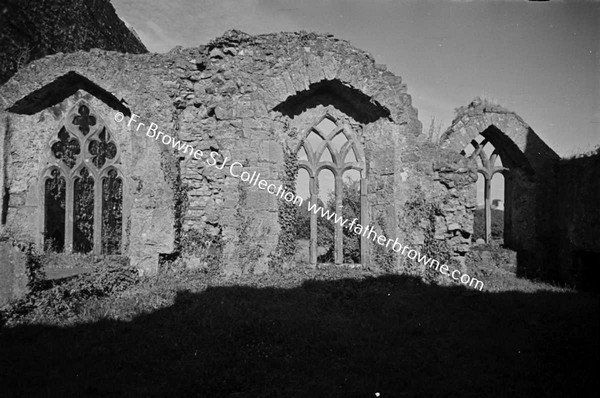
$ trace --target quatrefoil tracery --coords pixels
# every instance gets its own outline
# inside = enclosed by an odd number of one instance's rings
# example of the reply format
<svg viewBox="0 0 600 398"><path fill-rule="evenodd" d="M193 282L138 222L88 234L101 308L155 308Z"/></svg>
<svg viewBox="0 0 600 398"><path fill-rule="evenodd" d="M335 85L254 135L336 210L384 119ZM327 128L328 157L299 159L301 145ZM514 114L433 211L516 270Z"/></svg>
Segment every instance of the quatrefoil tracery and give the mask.
<svg viewBox="0 0 600 398"><path fill-rule="evenodd" d="M72 124L67 123L60 129L57 139L51 146L51 152L54 158L60 160L70 169L74 169L77 163L81 160L85 163L90 162L95 166L96 170L100 171L110 161L114 161L117 159L118 149L117 145L108 130L90 108L90 107L84 104L80 104L67 120L71 120Z"/></svg>
<svg viewBox="0 0 600 398"><path fill-rule="evenodd" d="M75 164L80 153L80 147L79 140L76 138L71 136L63 126L58 134L58 141L54 143L51 147L52 152L56 158L61 160L71 169Z"/></svg>
<svg viewBox="0 0 600 398"><path fill-rule="evenodd" d="M80 105L78 111L79 114L74 116L72 123L78 126L78 128L82 133L83 135L87 135L90 130L90 126L96 126L96 117L90 114L90 109L85 105Z"/></svg>
<svg viewBox="0 0 600 398"><path fill-rule="evenodd" d="M103 128L101 133L98 136L98 140L92 140L89 145L89 153L93 156L92 160L95 166L99 169L105 164L107 159L111 160L115 158L117 153L117 148L115 144L111 140L110 134L106 130L106 128Z"/></svg>

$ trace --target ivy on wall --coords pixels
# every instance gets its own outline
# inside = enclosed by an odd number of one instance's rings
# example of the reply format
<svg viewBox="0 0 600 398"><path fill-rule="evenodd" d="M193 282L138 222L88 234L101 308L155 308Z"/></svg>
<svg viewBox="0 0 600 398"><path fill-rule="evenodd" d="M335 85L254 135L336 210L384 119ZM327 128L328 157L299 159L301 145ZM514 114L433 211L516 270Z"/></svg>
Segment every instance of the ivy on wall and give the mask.
<svg viewBox="0 0 600 398"><path fill-rule="evenodd" d="M167 150L160 150L161 162L161 168L166 181L170 186L173 192L173 201L174 205L173 212L174 216L175 244L175 251L179 251L181 245L183 220L188 206L188 190L190 189L181 179L181 167L179 161Z"/></svg>
<svg viewBox="0 0 600 398"><path fill-rule="evenodd" d="M276 258L273 260L285 261L293 258L296 251L297 218L298 206L283 199L279 198L278 205L278 219L281 229L275 253ZM284 149L284 168L282 178L282 185L286 192L296 192L296 180L298 172L298 155L287 146Z"/></svg>
<svg viewBox="0 0 600 398"><path fill-rule="evenodd" d="M236 247L236 257L242 265L244 274L250 272L260 257L264 255L262 247L254 242L260 242L261 238L257 239L256 234L261 232L259 230L262 223L258 227L253 216L246 214L247 194L247 184L239 183L238 190L239 195L238 204L236 211L236 218L238 222L237 230L238 238L238 243Z"/></svg>
<svg viewBox="0 0 600 398"><path fill-rule="evenodd" d="M379 244L370 241L371 246L373 249L373 262L382 270L386 272L393 272L395 269L396 257L396 253L388 248ZM385 221L383 215L379 215L377 218L377 223L375 227L378 225L381 229L380 235L387 236L391 236L386 232L385 225Z"/></svg>
<svg viewBox="0 0 600 398"><path fill-rule="evenodd" d="M443 215L441 209L441 204L438 199L426 194L421 185L416 185L411 195L404 205L404 210L405 216L399 220L405 232L405 236L410 236L411 233L419 232L423 234L424 238L422 247L418 248L420 252L428 257L436 260L443 264L449 261L450 257L450 248L445 239L436 239L436 217ZM441 274L429 272L420 265L412 260L406 261L412 261L408 267L408 271L421 276L431 282L440 280Z"/></svg>

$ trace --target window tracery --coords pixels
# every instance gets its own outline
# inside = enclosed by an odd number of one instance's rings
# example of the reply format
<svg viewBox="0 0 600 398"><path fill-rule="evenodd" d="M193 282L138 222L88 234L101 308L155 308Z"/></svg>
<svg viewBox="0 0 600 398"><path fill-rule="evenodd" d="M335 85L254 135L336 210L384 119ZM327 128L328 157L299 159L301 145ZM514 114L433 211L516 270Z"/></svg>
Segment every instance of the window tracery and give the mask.
<svg viewBox="0 0 600 398"><path fill-rule="evenodd" d="M348 125L344 125L327 113L308 132L305 139L301 142L297 151L299 168L307 171L308 175L309 201L346 218L350 217L350 222L355 216L366 225L364 212L361 208L366 208L366 194L365 161L356 135ZM354 232L342 228L340 224L324 219L313 212L302 218L310 223L310 234L309 255L310 263L325 262L335 262L336 264L361 262L366 243L362 237L354 236ZM319 243L324 241L330 245L326 253L320 253ZM331 195L323 195L327 188L331 190ZM333 236L324 237L327 232Z"/></svg>
<svg viewBox="0 0 600 398"><path fill-rule="evenodd" d="M49 144L48 163L42 174L43 204L43 245L46 250L102 254L120 254L122 241L123 179L120 169L119 148L108 128L87 103L80 101L68 114L59 131Z"/></svg>

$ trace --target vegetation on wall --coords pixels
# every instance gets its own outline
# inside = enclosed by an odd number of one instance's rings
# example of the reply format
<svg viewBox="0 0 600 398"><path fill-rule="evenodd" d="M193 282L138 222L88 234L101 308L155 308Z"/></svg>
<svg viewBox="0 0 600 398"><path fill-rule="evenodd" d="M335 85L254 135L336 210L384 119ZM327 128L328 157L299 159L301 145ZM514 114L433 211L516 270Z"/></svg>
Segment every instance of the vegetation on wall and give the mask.
<svg viewBox="0 0 600 398"><path fill-rule="evenodd" d="M238 222L237 230L238 240L235 253L236 257L243 266L244 273L250 272L260 257L264 256L262 247L254 242L261 241L254 236L258 231L262 223L257 226L256 220L254 216L247 214L246 208L247 198L247 185L242 183L238 185L239 200L236 212L236 218Z"/></svg>
<svg viewBox="0 0 600 398"><path fill-rule="evenodd" d="M0 54L0 84L4 83L20 68L32 61L48 55L60 52L68 53L80 50L88 51L93 48L132 53L146 53L147 50L137 35L120 20L109 0L97 0L90 2L82 0L40 0L36 1L3 1L0 7L0 41L3 45L3 50Z"/></svg>
<svg viewBox="0 0 600 398"><path fill-rule="evenodd" d="M73 277L54 280L47 280L44 270L46 263L56 260L51 254L47 255L37 253L31 244L25 244L23 250L26 255L26 270L28 291L24 297L15 301L0 311L0 322L18 323L22 321L33 322L39 318L67 318L77 316L83 304L87 301L120 293L139 281L138 270L129 264L129 260L124 257L114 256L71 255L67 257L76 262L76 266L91 268L90 272L83 273Z"/></svg>
<svg viewBox="0 0 600 398"><path fill-rule="evenodd" d="M371 245L373 252L373 261L382 271L389 272L393 272L396 268L396 264L397 254L391 249L376 243L377 242L372 242ZM380 235L383 234L383 236L390 236L386 230L384 217L380 215L376 219L376 223L381 229Z"/></svg>
<svg viewBox="0 0 600 398"><path fill-rule="evenodd" d="M400 218L401 227L407 237L419 234L423 234L423 243L420 247L413 247L428 257L436 260L443 264L450 259L450 249L445 239L436 239L436 218L442 215L441 208L441 204L437 198L431 195L427 195L424 191L421 185L416 185L411 195L404 205L404 217ZM406 268L407 272L414 275L418 275L429 281L436 281L440 279L440 274L436 272L430 272L419 263L413 260L406 260ZM407 245L412 242L406 242Z"/></svg>
<svg viewBox="0 0 600 398"><path fill-rule="evenodd" d="M190 265L185 263L192 258L204 265L203 268L206 273L210 275L217 275L221 270L223 258L223 243L221 233L215 234L211 234L204 230L191 229L182 233L179 242L179 250L174 258L165 258L161 267L162 270L171 269L171 270L180 269Z"/></svg>
<svg viewBox="0 0 600 398"><path fill-rule="evenodd" d="M281 228L276 249L270 259L270 267L281 264L281 262L290 260L296 254L296 241L298 234L297 228L298 224L299 210L296 204L288 202L280 198L278 200L278 222ZM281 180L283 188L288 192L296 192L296 182L298 171L298 159L297 154L288 147L284 147L283 153L284 157L283 164L284 168Z"/></svg>
<svg viewBox="0 0 600 398"><path fill-rule="evenodd" d="M352 220L357 219L356 223L360 223L361 206L360 193L360 181L355 181L349 179L342 181L342 213L343 219L348 220L348 226ZM318 246L328 248L327 252L318 257L318 262L334 262L335 220L322 217L318 215L317 231L318 239ZM347 264L360 263L360 235L355 233L353 229L342 228L343 246L343 263ZM305 204L302 208L298 208L297 235L298 239L310 239L310 212ZM328 210L330 214L337 213L335 193L331 191L326 204L319 201L319 205Z"/></svg>
<svg viewBox="0 0 600 398"><path fill-rule="evenodd" d="M504 236L504 211L496 209L491 209L491 238L494 240L502 240ZM476 209L474 213L474 224L473 226L474 230L472 240L475 241L478 239L485 239L485 209L481 208L482 209Z"/></svg>

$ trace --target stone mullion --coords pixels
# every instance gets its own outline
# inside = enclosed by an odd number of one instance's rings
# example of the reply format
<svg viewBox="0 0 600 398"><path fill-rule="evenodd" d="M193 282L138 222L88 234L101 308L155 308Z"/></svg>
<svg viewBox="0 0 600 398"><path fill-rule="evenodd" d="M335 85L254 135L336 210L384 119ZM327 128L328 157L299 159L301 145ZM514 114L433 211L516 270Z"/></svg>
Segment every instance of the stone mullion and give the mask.
<svg viewBox="0 0 600 398"><path fill-rule="evenodd" d="M93 236L93 253L99 256L102 252L102 232L101 228L102 224L102 178L95 178L94 187L94 216L93 229L94 227Z"/></svg>
<svg viewBox="0 0 600 398"><path fill-rule="evenodd" d="M491 177L485 176L484 196L485 200L485 205L484 203L485 211L485 242L489 244L491 233Z"/></svg>
<svg viewBox="0 0 600 398"><path fill-rule="evenodd" d="M366 227L369 224L367 207L368 203L367 190L367 178L362 177L360 181L360 215L361 225ZM366 267L370 265L370 256L368 250L368 242L366 237L361 233L360 240L360 248L361 264Z"/></svg>
<svg viewBox="0 0 600 398"><path fill-rule="evenodd" d="M74 219L74 192L75 178L71 178L65 177L66 190L65 219L65 240L64 253L73 253L73 241Z"/></svg>
<svg viewBox="0 0 600 398"><path fill-rule="evenodd" d="M310 259L310 264L316 267L317 261L317 216L314 212L310 212L310 245L309 249ZM312 204L316 204L318 201L317 194L316 179L316 175L311 175L309 183L310 201Z"/></svg>
<svg viewBox="0 0 600 398"><path fill-rule="evenodd" d="M342 226L334 220L334 235L335 239L334 254L334 260L336 264L343 264L343 235ZM343 215L342 209L342 198L343 194L342 173L342 168L336 170L335 181L335 194L336 214L339 218Z"/></svg>

